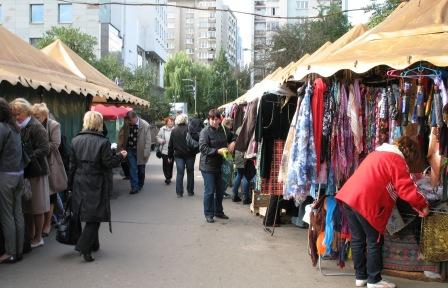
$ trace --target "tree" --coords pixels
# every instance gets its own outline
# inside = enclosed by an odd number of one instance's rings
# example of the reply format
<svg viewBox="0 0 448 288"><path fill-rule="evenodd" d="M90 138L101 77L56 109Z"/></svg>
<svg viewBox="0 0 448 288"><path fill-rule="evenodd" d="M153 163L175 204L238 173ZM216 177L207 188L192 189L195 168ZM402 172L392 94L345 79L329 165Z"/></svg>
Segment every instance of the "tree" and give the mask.
<svg viewBox="0 0 448 288"><path fill-rule="evenodd" d="M374 27L380 23L387 17L398 7L401 2L404 2L401 0L389 0L383 1L385 2L381 4L377 3L377 0L371 0L372 4L368 6L368 10L366 11L371 11L372 15L369 20L368 24L369 28L373 28Z"/></svg>
<svg viewBox="0 0 448 288"><path fill-rule="evenodd" d="M238 92L236 96L237 97L238 97L244 94L250 89L251 81L251 75L250 68L248 67L243 67L242 69L238 69L236 72L236 76L238 83Z"/></svg>
<svg viewBox="0 0 448 288"><path fill-rule="evenodd" d="M95 62L96 58L94 51L95 47L97 43L96 38L88 34L81 32L79 28L75 28L70 26L52 26L51 29L45 32L42 39L40 39L36 46L41 49L47 46L59 38L63 42L76 53L85 60L91 64Z"/></svg>
<svg viewBox="0 0 448 288"><path fill-rule="evenodd" d="M133 71L121 63L116 55L107 55L94 63L94 65L99 71L112 80L119 79L123 84L124 91L146 100L150 102L150 107L147 115L152 119L161 119L169 114L170 108L168 101L165 101L165 98L155 94L153 84L155 78L152 70L145 67L138 67Z"/></svg>
<svg viewBox="0 0 448 288"><path fill-rule="evenodd" d="M216 58L212 63L210 69L210 80L211 84L210 91L207 104L209 108L214 107L218 107L222 105L235 99L237 92L237 86L235 74L230 65L225 54L225 50L221 49L218 54Z"/></svg>
<svg viewBox="0 0 448 288"><path fill-rule="evenodd" d="M350 25L346 15L343 14L340 6L333 4L329 6L319 6L319 16L326 16L313 21L309 21L302 24L288 24L281 27L274 34L271 46L267 46L268 55L267 60L273 64L271 68L284 67L293 61L295 62L307 53L312 53L328 41L332 42L338 39L350 29Z"/></svg>

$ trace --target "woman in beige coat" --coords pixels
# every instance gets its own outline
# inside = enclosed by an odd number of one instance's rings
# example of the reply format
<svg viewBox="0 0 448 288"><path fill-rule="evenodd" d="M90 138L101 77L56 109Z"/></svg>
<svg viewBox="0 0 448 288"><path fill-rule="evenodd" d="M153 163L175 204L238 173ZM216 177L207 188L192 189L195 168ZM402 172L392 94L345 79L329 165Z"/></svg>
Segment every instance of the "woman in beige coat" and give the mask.
<svg viewBox="0 0 448 288"><path fill-rule="evenodd" d="M57 200L57 193L64 191L67 187L67 177L61 156L59 152L59 148L61 141L61 133L60 124L56 121L49 118L49 110L44 102L32 105L32 112L34 117L45 127L49 137L50 154L48 155L49 173L50 201L50 211L45 213L45 217L42 235L44 237L48 236L51 230L51 222L55 205Z"/></svg>

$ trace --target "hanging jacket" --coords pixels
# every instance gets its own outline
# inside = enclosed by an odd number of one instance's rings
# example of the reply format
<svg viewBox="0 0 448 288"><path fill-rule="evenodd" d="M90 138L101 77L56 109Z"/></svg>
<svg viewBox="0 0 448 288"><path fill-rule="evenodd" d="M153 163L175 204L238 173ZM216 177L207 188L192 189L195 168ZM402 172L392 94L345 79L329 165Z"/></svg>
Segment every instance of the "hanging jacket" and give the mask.
<svg viewBox="0 0 448 288"><path fill-rule="evenodd" d="M336 198L349 206L367 220L379 233L383 234L395 203L398 197L407 202L417 211L420 212L426 207L428 207L428 203L424 196L418 192L417 187L411 177L403 155L395 145L387 144L383 144L365 158L359 167L347 181L337 194Z"/></svg>

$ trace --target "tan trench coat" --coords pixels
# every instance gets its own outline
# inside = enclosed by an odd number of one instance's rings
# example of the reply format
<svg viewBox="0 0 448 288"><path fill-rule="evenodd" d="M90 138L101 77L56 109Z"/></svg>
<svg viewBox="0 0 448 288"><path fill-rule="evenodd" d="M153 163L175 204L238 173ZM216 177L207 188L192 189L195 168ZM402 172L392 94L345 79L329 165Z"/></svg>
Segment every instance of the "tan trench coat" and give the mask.
<svg viewBox="0 0 448 288"><path fill-rule="evenodd" d="M49 137L50 154L48 156L48 162L50 170L51 175L48 176L50 181L50 195L66 190L61 188L57 190L63 189L60 191L55 191L54 187L52 187L52 179L56 179L59 184L58 186L62 187L60 183L65 183L65 187L67 184L67 177L63 162L59 151L59 147L61 142L61 135L60 124L56 121L48 118L47 123L47 130Z"/></svg>

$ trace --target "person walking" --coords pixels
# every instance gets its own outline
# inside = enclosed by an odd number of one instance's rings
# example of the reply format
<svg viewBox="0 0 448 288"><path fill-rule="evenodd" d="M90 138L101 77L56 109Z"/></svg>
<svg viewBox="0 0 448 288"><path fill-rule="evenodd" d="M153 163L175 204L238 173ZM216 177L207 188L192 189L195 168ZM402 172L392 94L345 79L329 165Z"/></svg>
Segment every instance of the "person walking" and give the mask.
<svg viewBox="0 0 448 288"><path fill-rule="evenodd" d="M93 111L85 112L83 120L83 127L81 132L72 140L72 144L70 160L70 168L68 177L69 183L69 188L72 192L72 209L79 218L81 222L85 222L85 226L77 243L75 249L81 253L86 262L95 261L91 253L96 251L100 248L98 233L101 222L110 222L111 218L110 201L109 196L113 188L113 179L112 168L119 166L121 161L127 156L127 152L123 150L117 155L112 154L111 144L108 139L102 134L103 122L103 118L101 114Z"/></svg>
<svg viewBox="0 0 448 288"><path fill-rule="evenodd" d="M355 286L359 287L366 286L370 288L395 288L395 284L383 280L381 276L382 264L382 243L381 238L385 231L388 220L392 214L392 210L398 197L407 202L423 217L429 214L428 202L418 190L410 175L408 166L419 161L418 145L408 137L402 137L393 144L383 144L365 158L354 173L337 193L336 198L344 203L344 208L347 214L352 238L351 245L354 265L356 272Z"/></svg>
<svg viewBox="0 0 448 288"><path fill-rule="evenodd" d="M36 248L44 245L44 241L42 237L45 217L44 214L50 211L50 207L49 182L48 178L49 170L47 159L50 152L49 140L47 132L40 122L33 117L31 111L31 104L26 100L22 98L17 98L10 103L14 115L18 124L21 129L21 137L24 154L28 158L25 163L28 162L24 170L24 177L28 179L31 189L32 194L31 201L24 202L24 210L27 233L27 247Z"/></svg>
<svg viewBox="0 0 448 288"><path fill-rule="evenodd" d="M119 133L119 150L126 150L128 154L128 160L129 166L131 187L130 194L136 194L143 188L145 179L145 168L150 156L151 150L151 138L150 125L144 120L137 116L137 115L134 111L130 111L126 114L129 119L129 125L124 124Z"/></svg>
<svg viewBox="0 0 448 288"><path fill-rule="evenodd" d="M53 215L54 207L57 201L57 195L58 193L66 190L67 186L67 177L62 159L59 151L59 147L61 143L61 133L60 124L56 121L49 118L49 109L45 103L37 103L32 106L32 111L33 115L44 127L47 131L49 138L50 153L47 158L49 166L49 176L50 198L50 211L45 213L42 237L46 237L50 234L51 228L51 223Z"/></svg>
<svg viewBox="0 0 448 288"><path fill-rule="evenodd" d="M221 114L215 109L209 110L208 117L209 125L201 131L199 141L199 148L201 153L200 160L200 168L204 181L204 200L203 202L205 218L208 223L214 223L214 217L222 219L230 219L227 215L224 214L222 202L225 186L221 176L221 166L223 162L223 156L229 151L228 147L232 141L231 135L225 126L221 125Z"/></svg>
<svg viewBox="0 0 448 288"><path fill-rule="evenodd" d="M22 259L22 254L24 238L24 221L22 211L23 167L22 154L22 148L20 134L20 129L14 120L12 112L8 102L4 99L0 97L0 193L0 225L5 241L5 253L0 256L0 263L14 263Z"/></svg>
<svg viewBox="0 0 448 288"><path fill-rule="evenodd" d="M239 187L242 186L243 204L247 205L251 203L251 197L249 194L250 183L249 182L244 175L246 159L244 157L246 153L236 150L235 149L234 155L234 159L235 169L237 169L237 173L233 187L233 193L232 202L240 202L241 200L238 193ZM242 127L239 127L236 131L236 137L240 132Z"/></svg>
<svg viewBox="0 0 448 288"><path fill-rule="evenodd" d="M165 118L165 125L160 129L156 138L159 145L159 150L161 154L163 171L165 178L165 182L168 186L171 182L174 162L173 163L173 158L168 157L168 150L172 129L173 131L174 121L171 117Z"/></svg>
<svg viewBox="0 0 448 288"><path fill-rule="evenodd" d="M187 144L186 138L188 131L188 116L185 114L180 114L176 116L175 122L176 126L172 131L168 147L168 157L175 160L177 173L176 180L176 193L178 198L183 197L184 190L183 181L186 168L187 172L187 188L188 196L194 196L194 167L196 154L192 151Z"/></svg>

